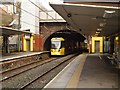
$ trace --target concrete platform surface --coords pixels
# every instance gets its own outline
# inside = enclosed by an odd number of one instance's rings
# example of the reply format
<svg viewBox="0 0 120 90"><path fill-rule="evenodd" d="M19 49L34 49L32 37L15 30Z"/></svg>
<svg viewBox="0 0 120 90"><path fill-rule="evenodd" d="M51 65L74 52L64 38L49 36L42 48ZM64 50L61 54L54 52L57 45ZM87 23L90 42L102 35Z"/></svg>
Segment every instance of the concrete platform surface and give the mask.
<svg viewBox="0 0 120 90"><path fill-rule="evenodd" d="M44 53L49 51L44 51L42 52L21 52L9 53L2 55L1 55L0 59L0 63L2 61L6 61L11 59L15 59L28 56L39 54Z"/></svg>
<svg viewBox="0 0 120 90"><path fill-rule="evenodd" d="M104 61L105 55L104 56L99 54L91 54L85 55L87 54L82 54L80 55L73 60L75 61L73 61L68 65L53 79L44 87L44 89L51 88L82 88L80 89L84 88L89 89L91 88L91 90L94 88L105 90L117 90L118 86L118 73L116 69L110 65L108 65L109 61L108 60L107 64L105 59Z"/></svg>
<svg viewBox="0 0 120 90"><path fill-rule="evenodd" d="M117 70L113 67L109 65L107 65L106 61L105 61L103 56L101 55L97 55L91 54L93 55L88 55L88 56L85 63L84 67L82 71L81 78L80 76L78 87L76 88L118 88L118 75Z"/></svg>
<svg viewBox="0 0 120 90"><path fill-rule="evenodd" d="M76 79L79 79L80 76L78 72L77 78L76 76L75 75L77 74L73 74L76 72L76 68L78 68L81 62L83 65L86 57L87 56L83 54L78 56L74 59L74 60L65 67L60 73L47 84L44 88L64 88L68 87L69 89L69 85L73 85L73 88L75 84L75 87L78 83L78 80ZM70 80L74 81L73 82L72 84Z"/></svg>

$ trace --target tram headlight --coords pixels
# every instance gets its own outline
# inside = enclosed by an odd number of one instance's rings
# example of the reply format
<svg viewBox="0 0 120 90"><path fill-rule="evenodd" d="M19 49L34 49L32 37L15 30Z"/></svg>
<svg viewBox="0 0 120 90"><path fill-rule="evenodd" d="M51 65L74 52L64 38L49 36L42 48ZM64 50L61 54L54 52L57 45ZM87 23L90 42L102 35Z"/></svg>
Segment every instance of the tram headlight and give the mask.
<svg viewBox="0 0 120 90"><path fill-rule="evenodd" d="M58 49L58 52L60 52L60 49Z"/></svg>
<svg viewBox="0 0 120 90"><path fill-rule="evenodd" d="M52 52L53 52L52 48L51 51Z"/></svg>

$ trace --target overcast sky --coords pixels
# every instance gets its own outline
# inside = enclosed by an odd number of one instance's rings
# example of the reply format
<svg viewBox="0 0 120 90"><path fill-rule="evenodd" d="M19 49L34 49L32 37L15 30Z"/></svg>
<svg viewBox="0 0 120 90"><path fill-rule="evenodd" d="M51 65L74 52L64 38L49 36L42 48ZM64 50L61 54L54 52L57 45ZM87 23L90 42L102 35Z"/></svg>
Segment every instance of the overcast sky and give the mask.
<svg viewBox="0 0 120 90"><path fill-rule="evenodd" d="M49 2L56 3L62 3L64 1L62 0L40 0L40 1L45 8L49 10L53 9L49 6Z"/></svg>

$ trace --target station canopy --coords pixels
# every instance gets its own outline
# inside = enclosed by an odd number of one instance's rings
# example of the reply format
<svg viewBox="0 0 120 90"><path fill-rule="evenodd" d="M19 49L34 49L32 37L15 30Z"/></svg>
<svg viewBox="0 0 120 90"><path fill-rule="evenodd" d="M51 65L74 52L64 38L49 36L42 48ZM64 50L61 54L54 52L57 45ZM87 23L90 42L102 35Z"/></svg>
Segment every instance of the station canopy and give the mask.
<svg viewBox="0 0 120 90"><path fill-rule="evenodd" d="M62 16L73 28L77 30L80 30L81 34L88 35L93 35L91 36L95 35L104 36L109 36L114 34L120 32L120 28L119 30L120 24L119 26L120 18L120 8L117 3L91 3L93 4L89 3L71 3L73 4L69 3L57 4L52 3L50 4L52 8Z"/></svg>
<svg viewBox="0 0 120 90"><path fill-rule="evenodd" d="M14 29L6 27L1 27L0 25L0 35L3 36L9 36L14 35L27 34L33 34L27 31L19 31L16 29Z"/></svg>

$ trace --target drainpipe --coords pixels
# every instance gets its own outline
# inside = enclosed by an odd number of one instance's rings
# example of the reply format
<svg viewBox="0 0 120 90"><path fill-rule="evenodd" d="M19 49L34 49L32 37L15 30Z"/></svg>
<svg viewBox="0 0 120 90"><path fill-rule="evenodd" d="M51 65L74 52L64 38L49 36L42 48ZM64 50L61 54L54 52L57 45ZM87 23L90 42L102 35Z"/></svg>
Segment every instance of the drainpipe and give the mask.
<svg viewBox="0 0 120 90"><path fill-rule="evenodd" d="M18 16L18 31L20 31L21 25L20 21L21 15L21 9L19 9ZM21 45L20 40L20 35L18 35L18 51L20 52ZM21 2L19 6L21 7Z"/></svg>

